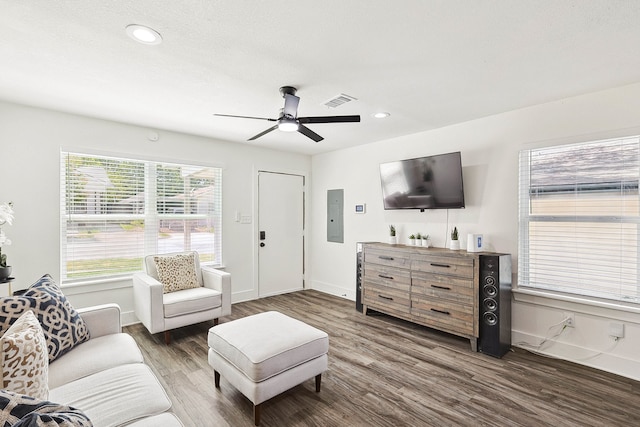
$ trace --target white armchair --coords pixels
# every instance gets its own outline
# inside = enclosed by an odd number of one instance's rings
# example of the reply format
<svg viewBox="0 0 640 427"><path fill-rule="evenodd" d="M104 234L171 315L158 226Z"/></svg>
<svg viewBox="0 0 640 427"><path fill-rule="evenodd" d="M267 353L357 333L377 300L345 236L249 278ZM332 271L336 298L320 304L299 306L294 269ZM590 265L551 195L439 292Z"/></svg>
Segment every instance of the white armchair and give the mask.
<svg viewBox="0 0 640 427"><path fill-rule="evenodd" d="M195 253L195 272L199 287L163 293L163 285L159 280L159 275L154 259L155 255L145 256L145 265L146 273L136 273L133 277L134 304L136 316L152 334L164 332L166 344L170 344L170 331L177 328L214 319L214 324L218 324L218 318L231 314L231 274L208 266L200 266L198 252L182 252L184 253L163 254L158 256L190 255Z"/></svg>

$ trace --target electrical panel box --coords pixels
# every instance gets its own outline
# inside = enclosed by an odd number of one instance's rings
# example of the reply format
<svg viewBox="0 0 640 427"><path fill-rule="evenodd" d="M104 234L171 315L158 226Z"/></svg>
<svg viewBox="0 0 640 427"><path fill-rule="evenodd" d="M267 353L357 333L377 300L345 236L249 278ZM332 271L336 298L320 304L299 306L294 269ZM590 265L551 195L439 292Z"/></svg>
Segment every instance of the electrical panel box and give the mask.
<svg viewBox="0 0 640 427"><path fill-rule="evenodd" d="M344 190L342 189L327 190L327 241L331 242L344 243L344 222L343 218L344 214Z"/></svg>

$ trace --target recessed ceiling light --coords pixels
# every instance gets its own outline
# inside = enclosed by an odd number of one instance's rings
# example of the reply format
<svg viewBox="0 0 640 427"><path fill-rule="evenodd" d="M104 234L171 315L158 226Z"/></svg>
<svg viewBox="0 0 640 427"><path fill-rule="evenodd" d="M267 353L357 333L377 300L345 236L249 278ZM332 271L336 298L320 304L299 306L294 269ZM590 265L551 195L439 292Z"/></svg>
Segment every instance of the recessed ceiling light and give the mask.
<svg viewBox="0 0 640 427"><path fill-rule="evenodd" d="M162 37L158 32L151 28L141 25L135 24L131 24L126 27L126 31L129 36L136 41L145 44L154 45L162 43Z"/></svg>
<svg viewBox="0 0 640 427"><path fill-rule="evenodd" d="M380 119L389 117L390 115L390 113L386 112L378 112L373 114L373 117L376 118Z"/></svg>

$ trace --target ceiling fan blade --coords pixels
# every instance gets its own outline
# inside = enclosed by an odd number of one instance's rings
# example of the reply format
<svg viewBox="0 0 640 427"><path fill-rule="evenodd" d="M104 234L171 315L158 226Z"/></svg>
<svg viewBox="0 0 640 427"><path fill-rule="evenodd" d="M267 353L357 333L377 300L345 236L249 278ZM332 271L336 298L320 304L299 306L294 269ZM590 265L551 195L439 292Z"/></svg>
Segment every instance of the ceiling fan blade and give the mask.
<svg viewBox="0 0 640 427"><path fill-rule="evenodd" d="M314 132L310 129L301 124L300 124L298 129L298 133L299 132L308 137L316 142L318 142L324 139L324 138Z"/></svg>
<svg viewBox="0 0 640 427"><path fill-rule="evenodd" d="M314 123L312 124L323 123L329 123L352 122L360 122L360 115L349 115L347 116L331 116L309 117L301 117L297 119L301 124Z"/></svg>
<svg viewBox="0 0 640 427"><path fill-rule="evenodd" d="M284 116L290 116L294 119L297 115L297 111L300 98L294 95L288 94L283 95L285 99L285 103L283 111Z"/></svg>
<svg viewBox="0 0 640 427"><path fill-rule="evenodd" d="M251 141L261 137L274 130L278 128L278 125L276 125L248 139L248 141Z"/></svg>
<svg viewBox="0 0 640 427"><path fill-rule="evenodd" d="M277 119L269 118L256 117L248 116L226 115L228 114L212 114L215 116L227 117L238 118L254 119L270 121L277 121Z"/></svg>

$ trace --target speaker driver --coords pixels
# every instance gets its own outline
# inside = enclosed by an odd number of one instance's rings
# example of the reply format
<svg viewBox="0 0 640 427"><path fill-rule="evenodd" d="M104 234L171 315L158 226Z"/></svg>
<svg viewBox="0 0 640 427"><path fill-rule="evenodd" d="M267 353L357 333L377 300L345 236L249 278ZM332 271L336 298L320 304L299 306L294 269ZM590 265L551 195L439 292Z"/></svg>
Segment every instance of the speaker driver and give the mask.
<svg viewBox="0 0 640 427"><path fill-rule="evenodd" d="M494 297L497 295L498 291L496 287L492 285L485 285L483 288L483 292L486 297Z"/></svg>
<svg viewBox="0 0 640 427"><path fill-rule="evenodd" d="M493 276L487 275L484 280L484 284L487 285L494 285L496 284L496 280Z"/></svg>
<svg viewBox="0 0 640 427"><path fill-rule="evenodd" d="M498 320L498 318L495 313L491 312L487 312L483 314L483 319L484 323L490 326L493 326L497 324Z"/></svg>
<svg viewBox="0 0 640 427"><path fill-rule="evenodd" d="M490 311L492 312L496 310L497 308L497 304L495 300L491 298L485 298L483 302L483 306L486 311Z"/></svg>

